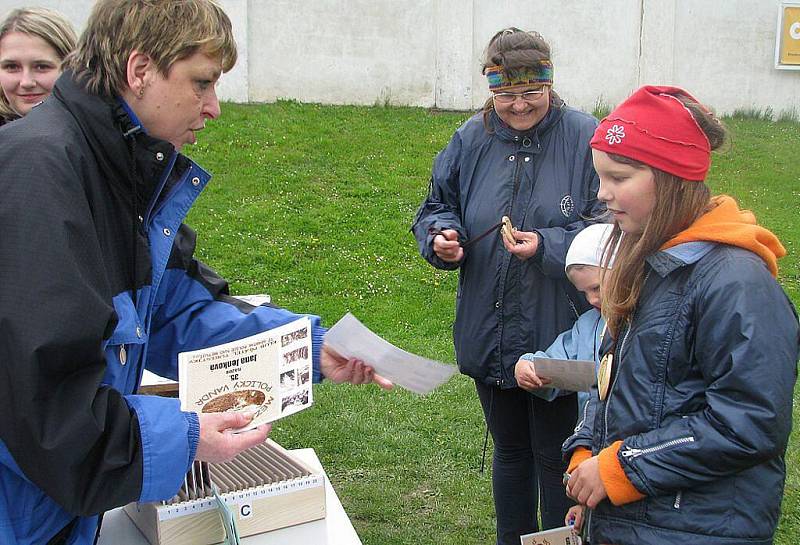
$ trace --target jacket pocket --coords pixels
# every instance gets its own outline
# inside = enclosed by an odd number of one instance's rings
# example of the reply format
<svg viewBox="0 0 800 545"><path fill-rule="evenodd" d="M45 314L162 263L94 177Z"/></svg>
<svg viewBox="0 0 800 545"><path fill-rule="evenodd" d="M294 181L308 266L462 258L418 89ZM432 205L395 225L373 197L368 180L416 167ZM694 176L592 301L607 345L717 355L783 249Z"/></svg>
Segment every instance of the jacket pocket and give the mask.
<svg viewBox="0 0 800 545"><path fill-rule="evenodd" d="M649 521L655 526L700 534L709 534L729 537L747 535L747 529L737 528L732 515L736 502L741 502L743 498L735 496L732 478L724 478L690 488L686 488L675 492L649 498L648 515Z"/></svg>
<svg viewBox="0 0 800 545"><path fill-rule="evenodd" d="M138 379L139 361L148 336L136 312L132 301L128 294L124 293L115 297L113 301L118 320L116 328L105 344L106 374L103 382L112 386L123 392L127 393Z"/></svg>

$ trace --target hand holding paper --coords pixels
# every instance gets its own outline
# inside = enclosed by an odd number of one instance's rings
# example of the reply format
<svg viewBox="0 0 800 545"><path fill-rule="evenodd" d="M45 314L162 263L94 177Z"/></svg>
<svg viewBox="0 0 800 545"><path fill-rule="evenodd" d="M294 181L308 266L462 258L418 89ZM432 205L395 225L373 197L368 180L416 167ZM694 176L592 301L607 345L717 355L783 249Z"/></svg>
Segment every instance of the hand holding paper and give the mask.
<svg viewBox="0 0 800 545"><path fill-rule="evenodd" d="M326 346L343 358L353 358L365 361L379 374L375 376L392 382L419 394L426 394L445 382L456 372L457 368L403 351L372 332L350 313L346 313L327 333L325 337Z"/></svg>
<svg viewBox="0 0 800 545"><path fill-rule="evenodd" d="M589 391L596 381L595 362L587 360L575 360L538 357L533 358L533 366L538 377L549 382L546 384L550 387L573 391Z"/></svg>
<svg viewBox="0 0 800 545"><path fill-rule="evenodd" d="M374 382L382 388L389 390L393 388L393 383L380 375L375 373L373 367L369 366L359 359L353 358L346 358L340 355L330 348L328 344L324 344L320 356L320 370L325 377L335 383L349 382L353 384L368 384Z"/></svg>
<svg viewBox="0 0 800 545"><path fill-rule="evenodd" d="M534 366L533 361L524 358L520 358L515 366L515 377L519 386L524 389L529 391L547 386L550 382L549 379L538 376Z"/></svg>

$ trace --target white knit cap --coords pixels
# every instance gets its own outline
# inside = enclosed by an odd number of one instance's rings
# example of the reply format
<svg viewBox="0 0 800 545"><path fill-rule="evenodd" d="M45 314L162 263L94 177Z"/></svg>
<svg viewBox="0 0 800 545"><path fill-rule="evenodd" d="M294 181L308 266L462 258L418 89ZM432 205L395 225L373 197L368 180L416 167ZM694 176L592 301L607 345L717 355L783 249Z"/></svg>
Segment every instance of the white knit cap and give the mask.
<svg viewBox="0 0 800 545"><path fill-rule="evenodd" d="M610 236L613 228L612 224L599 223L601 224L592 224L585 228L576 235L567 252L565 262L565 271L572 265L580 265L601 266L603 251ZM613 255L609 267L610 269L613 261Z"/></svg>

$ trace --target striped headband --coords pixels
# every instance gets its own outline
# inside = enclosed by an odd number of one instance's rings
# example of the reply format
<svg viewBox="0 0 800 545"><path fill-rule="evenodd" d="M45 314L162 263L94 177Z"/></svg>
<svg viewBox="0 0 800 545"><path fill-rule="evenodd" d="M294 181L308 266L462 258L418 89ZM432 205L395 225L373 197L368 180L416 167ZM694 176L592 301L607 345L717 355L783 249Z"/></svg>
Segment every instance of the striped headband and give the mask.
<svg viewBox="0 0 800 545"><path fill-rule="evenodd" d="M552 85L553 81L553 67L550 60L541 60L535 67L515 70L516 76L510 78L502 66L487 66L484 72L488 80L490 91L514 88L529 85L540 85L547 84Z"/></svg>

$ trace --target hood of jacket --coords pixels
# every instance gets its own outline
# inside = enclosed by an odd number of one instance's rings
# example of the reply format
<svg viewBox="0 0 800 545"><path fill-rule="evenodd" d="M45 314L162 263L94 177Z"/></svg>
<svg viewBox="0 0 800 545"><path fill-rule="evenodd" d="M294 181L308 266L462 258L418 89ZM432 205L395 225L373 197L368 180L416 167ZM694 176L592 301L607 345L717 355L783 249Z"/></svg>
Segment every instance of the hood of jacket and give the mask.
<svg viewBox="0 0 800 545"><path fill-rule="evenodd" d="M778 269L777 260L786 255L786 251L777 236L767 229L758 225L754 214L748 210L739 209L736 200L729 196L723 195L712 198L712 208L686 229L665 243L660 249L664 250L687 242L704 241L721 243L746 249L758 255L767 265L772 275L777 276Z"/></svg>

